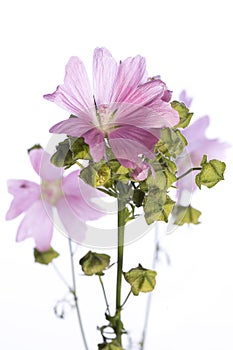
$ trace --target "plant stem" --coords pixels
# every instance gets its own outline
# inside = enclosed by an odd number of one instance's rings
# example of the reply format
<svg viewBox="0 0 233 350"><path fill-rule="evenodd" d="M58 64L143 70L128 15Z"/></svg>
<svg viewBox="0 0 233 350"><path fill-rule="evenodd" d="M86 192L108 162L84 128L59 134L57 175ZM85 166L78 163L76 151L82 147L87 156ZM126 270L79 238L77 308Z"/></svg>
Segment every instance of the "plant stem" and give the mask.
<svg viewBox="0 0 233 350"><path fill-rule="evenodd" d="M107 310L109 315L110 315L109 303L108 302L106 293L102 277L99 275L99 279L102 289L106 305Z"/></svg>
<svg viewBox="0 0 233 350"><path fill-rule="evenodd" d="M150 292L147 298L146 309L145 314L144 325L142 335L142 339L140 343L140 350L143 350L144 348L148 325L150 312L151 307L152 299L153 294L151 293ZM157 224L155 228L154 245L154 249L152 265L152 269L154 270L156 265L156 261L158 260L159 247L158 234L158 226Z"/></svg>
<svg viewBox="0 0 233 350"><path fill-rule="evenodd" d="M126 303L128 299L132 292L131 289L130 291L125 299L126 300L122 303L121 308L123 308L123 307Z"/></svg>
<svg viewBox="0 0 233 350"><path fill-rule="evenodd" d="M194 167L192 168L191 168L187 171L178 177L177 180L179 180L187 175L193 171L200 170L203 168L201 167Z"/></svg>
<svg viewBox="0 0 233 350"><path fill-rule="evenodd" d="M123 265L124 240L124 230L125 226L124 209L124 203L118 197L118 237L117 268L117 273L116 294L116 315L118 319L118 321L116 329L116 338L120 346L121 344L122 346L122 341L121 337L122 333L121 314L121 308L122 310L121 301L121 287L122 283Z"/></svg>
<svg viewBox="0 0 233 350"><path fill-rule="evenodd" d="M69 247L71 262L72 281L73 285L72 292L74 298L75 306L76 310L81 333L85 349L86 350L88 350L88 347L84 330L82 320L78 303L77 293L76 288L76 282L74 264L74 260L73 258L74 254L72 248L72 243L70 238L68 238L69 243Z"/></svg>
<svg viewBox="0 0 233 350"><path fill-rule="evenodd" d="M52 260L51 264L53 267L55 271L63 283L66 285L69 290L71 290L71 288L67 281L66 281L64 277L53 261Z"/></svg>

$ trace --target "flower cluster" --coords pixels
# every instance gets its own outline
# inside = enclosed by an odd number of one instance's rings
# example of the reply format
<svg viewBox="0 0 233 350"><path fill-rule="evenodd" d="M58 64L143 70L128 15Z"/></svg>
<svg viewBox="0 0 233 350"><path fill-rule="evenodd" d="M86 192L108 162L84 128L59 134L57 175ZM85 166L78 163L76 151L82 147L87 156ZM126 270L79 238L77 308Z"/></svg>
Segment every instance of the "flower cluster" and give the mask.
<svg viewBox="0 0 233 350"><path fill-rule="evenodd" d="M222 157L228 145L216 139L208 139L205 134L209 121L209 116L202 117L189 125L193 115L189 110L191 102L184 90L180 96L180 101L171 101L172 93L159 76L147 77L145 60L142 56L130 57L118 63L106 48L96 48L93 57L93 81L92 88L83 62L77 57L71 57L66 66L64 83L58 86L55 92L43 96L48 100L65 109L70 113L70 117L51 127L50 133L64 134L63 140L56 145L55 151L52 155L37 145L28 150L32 166L40 178L40 184L25 180L8 180L8 190L14 197L6 216L7 221L13 219L21 214L25 213L17 232L16 240L21 241L30 237L35 241L34 257L37 263L48 264L59 255L51 246L53 227L62 228L69 240L73 286L69 288L77 313L85 349L88 350L79 309L75 279L74 256L71 240L81 244L88 230L88 221L100 219L105 213L99 204L101 197L110 195L117 204L117 261L115 307L110 307L104 285L103 278L111 266L110 255L89 251L79 261L84 274L88 276L97 275L99 279L106 303L105 324L99 328L102 343L98 344L98 350L123 350L124 342L122 338L127 332L124 327L121 314L124 306L131 294L136 295L153 291L156 284L156 271L142 267L141 263L126 272L123 268L125 233L129 221L136 221L139 231L142 229L138 221L141 217L147 225L161 221L168 223L171 217L176 225L190 223L197 224L201 212L192 207L186 194L204 186L211 188L224 179L225 163L215 158ZM122 302L122 280L126 283L129 289L127 298ZM64 176L66 170L78 166L78 168ZM141 344L145 343L142 337ZM98 204L93 203L97 199Z"/></svg>

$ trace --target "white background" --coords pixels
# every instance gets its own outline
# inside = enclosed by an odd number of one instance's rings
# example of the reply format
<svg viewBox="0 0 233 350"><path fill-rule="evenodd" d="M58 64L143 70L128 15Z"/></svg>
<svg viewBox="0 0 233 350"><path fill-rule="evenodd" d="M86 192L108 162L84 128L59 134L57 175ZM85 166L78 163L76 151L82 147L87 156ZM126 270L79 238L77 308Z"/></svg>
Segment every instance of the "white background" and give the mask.
<svg viewBox="0 0 233 350"><path fill-rule="evenodd" d="M6 350L22 349L26 350L53 349L83 349L75 314L70 312L64 322L53 315L53 306L66 290L51 267L45 267L33 263L33 242L29 240L19 244L15 244L15 235L20 219L5 223L4 218L12 197L7 194L6 183L7 178L22 178L38 181L28 162L26 150L37 142L45 147L50 137L48 130L55 123L68 117L67 113L42 98L42 94L52 92L63 79L65 65L70 56L77 55L82 58L90 69L93 49L97 46L106 46L118 60L139 54L147 58L148 71L150 75L160 74L176 98L184 87L194 99L192 107L196 117L209 113L212 121L207 136L232 143L232 87L233 75L232 34L233 28L231 2L226 0L218 1L150 1L112 0L87 1L59 1L43 0L37 1L1 1L0 10L1 59L0 70L1 155L0 210L1 229L0 235L0 348ZM163 245L170 255L171 266L167 267L163 258L158 268L157 284L151 309L151 320L146 349L167 350L232 350L233 339L232 224L231 196L232 192L232 152L230 148L227 158L226 180L210 191L204 189L193 198L194 205L203 211L202 224L197 227L183 228L164 238ZM102 324L104 306L96 279L88 279L79 275L78 279L81 307L91 350L97 349L95 344L100 340L95 327ZM140 263L149 267L152 256L153 231L143 239L128 247L125 270ZM139 325L145 294L130 301L123 315L132 334L140 341ZM52 245L63 254L57 263L69 280L70 274L66 240L57 232ZM87 250L81 247L76 258L76 268L79 259ZM108 293L113 297L114 292L109 285Z"/></svg>

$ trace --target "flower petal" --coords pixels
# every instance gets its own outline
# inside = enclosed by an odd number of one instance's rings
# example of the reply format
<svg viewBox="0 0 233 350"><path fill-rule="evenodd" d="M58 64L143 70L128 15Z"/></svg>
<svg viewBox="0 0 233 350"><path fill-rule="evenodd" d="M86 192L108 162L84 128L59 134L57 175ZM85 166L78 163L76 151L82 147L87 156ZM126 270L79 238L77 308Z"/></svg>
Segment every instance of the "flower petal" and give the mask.
<svg viewBox="0 0 233 350"><path fill-rule="evenodd" d="M114 108L117 109L115 119L115 123L122 124L136 125L139 127L146 129L155 128L172 127L179 123L179 117L178 112L171 107L170 103L166 102L161 99L154 99L145 106L141 106L133 103L123 103L119 104Z"/></svg>
<svg viewBox="0 0 233 350"><path fill-rule="evenodd" d="M182 90L179 96L179 101L184 103L186 106L187 107L189 108L191 106L193 98L189 97L186 92L186 90Z"/></svg>
<svg viewBox="0 0 233 350"><path fill-rule="evenodd" d="M50 161L51 155L45 151L41 148L42 149L32 149L29 154L30 160L32 165L34 169L41 178L42 180L49 181L53 181L58 179L62 177L63 172L62 168L55 167Z"/></svg>
<svg viewBox="0 0 233 350"><path fill-rule="evenodd" d="M82 120L79 118L73 117L66 120L60 122L51 127L49 131L52 133L63 134L65 134L70 136L79 137L81 136L94 127L90 124L89 123Z"/></svg>
<svg viewBox="0 0 233 350"><path fill-rule="evenodd" d="M124 102L135 104L142 106L146 106L148 104L152 101L159 99L160 100L163 96L166 86L161 80L157 79L155 79L140 85L137 88L133 93L124 100Z"/></svg>
<svg viewBox="0 0 233 350"><path fill-rule="evenodd" d="M85 142L89 145L90 149L90 152L92 156L94 161L97 162L101 160L104 156L105 154L104 137L104 133L100 130L96 128L92 128L84 134L83 135Z"/></svg>
<svg viewBox="0 0 233 350"><path fill-rule="evenodd" d="M119 161L129 161L138 164L142 161L139 157L142 154L149 158L153 158L154 156L153 148L156 143L158 139L148 131L141 128L136 127L132 125L125 125L116 129L109 134L109 141L112 148L114 154Z"/></svg>
<svg viewBox="0 0 233 350"><path fill-rule="evenodd" d="M97 104L97 105L102 104L109 104L111 98L113 86L116 78L117 72L117 64L115 60L107 49L103 48L96 48L94 52L93 61L93 78L94 94Z"/></svg>
<svg viewBox="0 0 233 350"><path fill-rule="evenodd" d="M7 184L9 193L13 194L14 198L11 203L9 210L7 212L6 216L6 220L9 220L13 219L18 216L32 206L35 201L37 201L40 196L40 186L36 183L25 180L8 180Z"/></svg>
<svg viewBox="0 0 233 350"><path fill-rule="evenodd" d="M208 127L210 123L210 119L209 116L206 115L198 119L186 128L182 132L188 140L189 144L193 144L191 145L195 148L197 148L196 140L206 139L205 134Z"/></svg>
<svg viewBox="0 0 233 350"><path fill-rule="evenodd" d="M113 93L111 100L118 102L122 102L129 97L130 94L133 93L141 82L144 76L146 67L145 59L139 55L133 58L130 57L121 62L119 66L116 81L114 88Z"/></svg>
<svg viewBox="0 0 233 350"><path fill-rule="evenodd" d="M56 205L57 211L65 230L64 234L67 235L77 243L81 243L84 239L87 228L86 224L82 221L79 218L73 210L67 201L64 197L61 197L58 201Z"/></svg>
<svg viewBox="0 0 233 350"><path fill-rule="evenodd" d="M76 195L85 196L85 197L90 199L95 198L102 197L105 195L104 194L91 186L87 184L79 177L80 171L81 170L77 170L64 177L62 183L62 189L64 194L67 195Z"/></svg>
<svg viewBox="0 0 233 350"><path fill-rule="evenodd" d="M63 85L59 85L54 93L50 94L44 95L44 98L50 101L54 102L61 107L76 115L85 117L85 111L89 109L93 104L93 99L91 91L90 83L83 62L77 57L71 57L66 66L66 72Z"/></svg>
<svg viewBox="0 0 233 350"><path fill-rule="evenodd" d="M36 248L41 251L45 251L49 249L53 231L52 216L53 218L52 211L52 207L48 204L39 200L33 204L33 206L26 212L25 216L20 225L17 232L16 241L19 242L24 240L30 237L34 238Z"/></svg>
<svg viewBox="0 0 233 350"><path fill-rule="evenodd" d="M70 207L70 208L80 221L84 222L90 220L96 220L103 216L103 213L99 207L95 204L91 202L90 198L86 197L84 192L83 195L80 193L76 195L65 195L65 199L67 202L67 206Z"/></svg>
<svg viewBox="0 0 233 350"><path fill-rule="evenodd" d="M80 170L76 170L71 173L63 178L62 183L62 190L64 194L69 195L85 195L85 197L89 198L102 197L103 193L97 190L93 187L88 185L82 180L79 178Z"/></svg>
<svg viewBox="0 0 233 350"><path fill-rule="evenodd" d="M146 179L148 175L148 172L150 168L149 164L148 164L141 162L141 164L135 168L133 172L132 171L131 175L135 180L142 181Z"/></svg>

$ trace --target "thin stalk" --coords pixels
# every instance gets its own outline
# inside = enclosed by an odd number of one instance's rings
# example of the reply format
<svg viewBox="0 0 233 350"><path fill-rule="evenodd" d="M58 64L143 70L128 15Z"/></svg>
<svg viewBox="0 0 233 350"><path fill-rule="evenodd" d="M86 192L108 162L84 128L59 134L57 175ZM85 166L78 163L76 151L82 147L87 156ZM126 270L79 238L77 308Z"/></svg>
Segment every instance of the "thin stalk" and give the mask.
<svg viewBox="0 0 233 350"><path fill-rule="evenodd" d="M104 297L107 310L109 315L110 315L109 303L108 302L106 293L102 277L99 275L99 279L102 289Z"/></svg>
<svg viewBox="0 0 233 350"><path fill-rule="evenodd" d="M142 335L142 339L140 343L140 350L144 350L144 348L147 332L149 319L151 306L153 294L151 293L150 292L147 298L146 309L145 314L144 325ZM154 271L156 264L157 259L158 261L159 243L158 238L158 234L157 230L158 226L156 226L155 234L154 241L155 239L154 245L154 249L152 265L152 268Z"/></svg>
<svg viewBox="0 0 233 350"><path fill-rule="evenodd" d="M122 307L121 304L121 287L122 283L123 265L124 242L124 230L125 226L124 209L124 205L121 200L122 199L118 199L118 241L117 262L117 273L116 294L116 313L118 320L118 321L116 329L116 338L120 345L122 345L122 337L121 312Z"/></svg>
<svg viewBox="0 0 233 350"><path fill-rule="evenodd" d="M69 243L69 247L71 262L72 281L73 286L72 291L73 296L78 319L80 330L84 345L85 349L86 350L88 350L89 349L87 343L85 334L83 326L82 320L78 303L77 293L76 288L76 282L74 264L74 260L73 258L74 254L72 248L72 243L70 238L68 239Z"/></svg>
<svg viewBox="0 0 233 350"><path fill-rule="evenodd" d="M187 171L178 177L177 180L179 180L187 175L193 171L200 170L203 168L201 167L194 167L192 168L191 168Z"/></svg>
<svg viewBox="0 0 233 350"><path fill-rule="evenodd" d="M53 261L52 260L51 264L53 267L55 271L63 283L66 285L69 290L71 290L71 287L70 286L62 274L57 267Z"/></svg>
<svg viewBox="0 0 233 350"><path fill-rule="evenodd" d="M123 308L127 301L132 292L131 289L130 291L125 299L126 300L122 303L121 308Z"/></svg>

